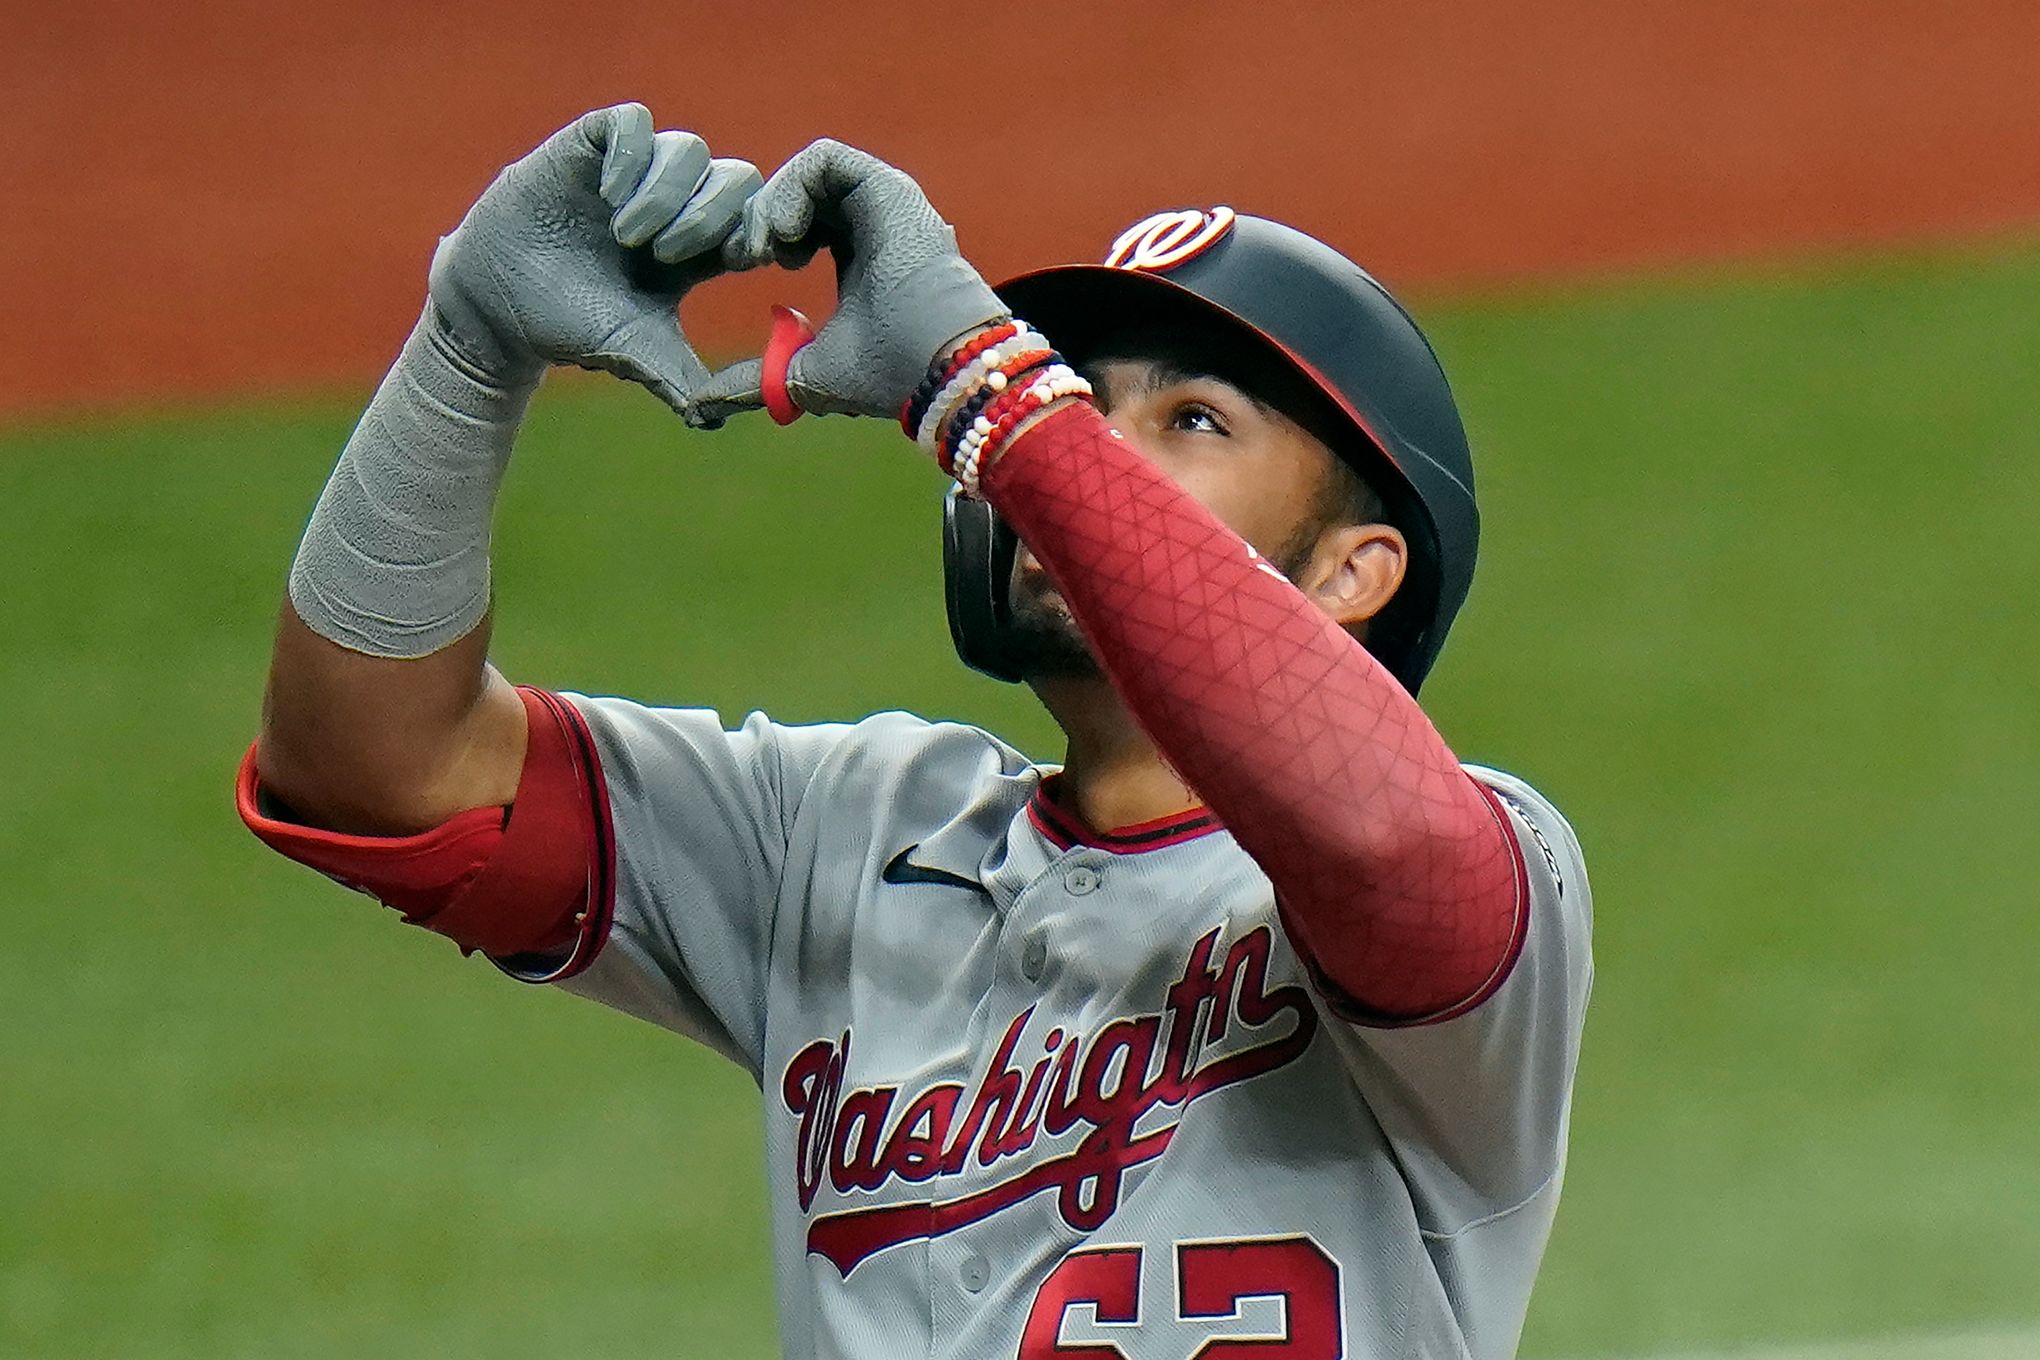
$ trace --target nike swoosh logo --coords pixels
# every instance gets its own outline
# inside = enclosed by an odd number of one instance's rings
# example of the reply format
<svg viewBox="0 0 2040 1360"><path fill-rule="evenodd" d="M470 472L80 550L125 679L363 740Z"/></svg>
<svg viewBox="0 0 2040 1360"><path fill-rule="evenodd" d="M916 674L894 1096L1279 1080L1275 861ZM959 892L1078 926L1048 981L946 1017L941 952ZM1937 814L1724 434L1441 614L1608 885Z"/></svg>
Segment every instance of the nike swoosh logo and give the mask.
<svg viewBox="0 0 2040 1360"><path fill-rule="evenodd" d="M982 885L977 881L939 868L913 863L909 857L920 847L917 841L903 849L888 862L882 871L882 880L888 884L933 884L958 887L982 892Z"/></svg>

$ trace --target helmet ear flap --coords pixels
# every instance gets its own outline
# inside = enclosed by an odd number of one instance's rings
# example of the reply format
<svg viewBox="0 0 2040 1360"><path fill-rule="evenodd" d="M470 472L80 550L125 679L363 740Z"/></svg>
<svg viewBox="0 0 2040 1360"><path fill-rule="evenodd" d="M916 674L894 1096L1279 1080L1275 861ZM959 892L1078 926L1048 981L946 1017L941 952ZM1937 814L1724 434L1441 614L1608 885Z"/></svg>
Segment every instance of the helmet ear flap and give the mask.
<svg viewBox="0 0 2040 1360"><path fill-rule="evenodd" d="M1012 637L1010 589L1019 539L987 503L964 496L960 488L952 487L943 501L943 549L946 609L952 640L959 657L974 670L1010 684L1020 680L1020 659Z"/></svg>

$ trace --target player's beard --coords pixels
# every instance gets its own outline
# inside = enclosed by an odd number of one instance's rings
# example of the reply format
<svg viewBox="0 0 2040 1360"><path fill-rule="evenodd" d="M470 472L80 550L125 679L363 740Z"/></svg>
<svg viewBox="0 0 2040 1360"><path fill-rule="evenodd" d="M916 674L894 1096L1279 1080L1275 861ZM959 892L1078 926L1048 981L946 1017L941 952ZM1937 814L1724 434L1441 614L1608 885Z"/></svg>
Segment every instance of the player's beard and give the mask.
<svg viewBox="0 0 2040 1360"><path fill-rule="evenodd" d="M1010 588L1011 615L1009 634L1023 680L1072 680L1103 679L1103 672L1064 600L1041 569L1025 570L1017 562Z"/></svg>

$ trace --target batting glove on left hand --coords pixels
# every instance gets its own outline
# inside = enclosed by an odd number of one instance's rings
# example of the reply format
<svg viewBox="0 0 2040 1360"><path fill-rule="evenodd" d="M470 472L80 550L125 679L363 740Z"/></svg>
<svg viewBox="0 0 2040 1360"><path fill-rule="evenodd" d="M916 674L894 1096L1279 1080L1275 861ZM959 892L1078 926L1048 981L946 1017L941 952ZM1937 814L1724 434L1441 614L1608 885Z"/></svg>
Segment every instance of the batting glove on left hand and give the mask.
<svg viewBox="0 0 2040 1360"><path fill-rule="evenodd" d="M798 269L826 246L837 264L837 309L813 340L793 354L785 375L787 394L801 411L895 417L935 359L968 334L1009 318L1003 302L957 251L954 233L910 176L863 151L826 138L810 145L777 171L746 205L740 222L723 246L722 263L736 271L773 263ZM734 413L763 407L763 359L748 359L717 373L699 388L683 412L691 423L713 429Z"/></svg>

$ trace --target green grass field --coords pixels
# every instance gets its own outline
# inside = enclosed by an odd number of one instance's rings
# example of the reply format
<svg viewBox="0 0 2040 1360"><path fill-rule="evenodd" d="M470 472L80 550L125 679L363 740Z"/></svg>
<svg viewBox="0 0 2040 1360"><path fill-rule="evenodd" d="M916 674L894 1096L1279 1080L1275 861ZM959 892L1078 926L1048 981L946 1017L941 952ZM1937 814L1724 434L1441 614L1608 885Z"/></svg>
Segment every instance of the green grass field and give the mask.
<svg viewBox="0 0 2040 1360"><path fill-rule="evenodd" d="M1474 301L1425 310L1475 431L1489 531L1480 581L1426 699L1462 755L1525 773L1578 825L1597 887L1599 979L1576 1104L1570 1182L1524 1346L1530 1356L1598 1355L2040 1318L2040 1002L2034 982L2040 781L2040 454L2030 402L2040 365L2040 253L2029 249ZM563 996L520 987L258 847L232 816L230 773L254 726L272 612L297 532L363 394L0 435L0 911L0 1357L278 1357L773 1356L755 1092L743 1076L664 1034ZM1024 695L965 674L949 654L937 582L936 476L885 427L836 421L691 435L642 394L590 379L550 388L521 447L499 528L499 662L518 679L803 720L895 707L978 720L1053 758L1053 731Z"/></svg>

